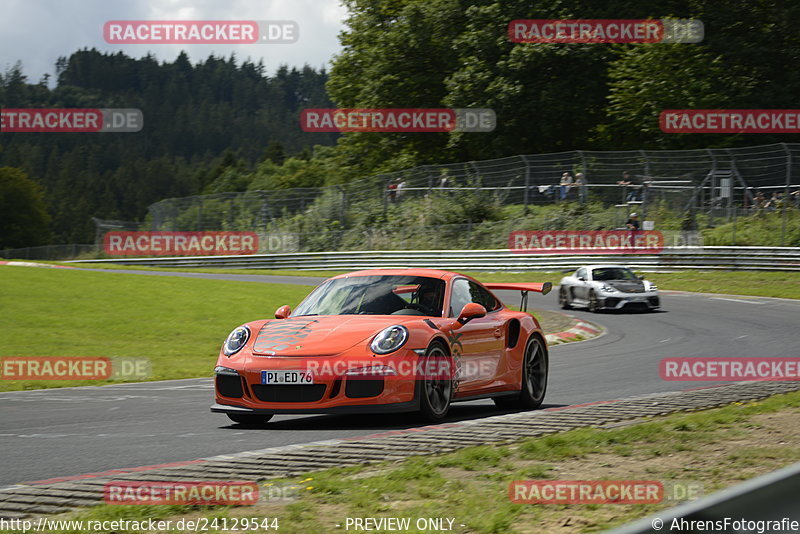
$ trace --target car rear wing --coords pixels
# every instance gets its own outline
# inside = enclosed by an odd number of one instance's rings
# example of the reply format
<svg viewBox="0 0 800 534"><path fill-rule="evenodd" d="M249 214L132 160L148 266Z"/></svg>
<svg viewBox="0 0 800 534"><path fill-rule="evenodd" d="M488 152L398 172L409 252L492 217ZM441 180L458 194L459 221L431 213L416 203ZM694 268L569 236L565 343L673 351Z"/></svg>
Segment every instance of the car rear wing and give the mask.
<svg viewBox="0 0 800 534"><path fill-rule="evenodd" d="M525 312L527 311L528 293L532 291L545 295L551 291L552 287L552 282L544 282L542 283L487 283L483 285L490 290L518 290L521 294L521 300L520 309Z"/></svg>

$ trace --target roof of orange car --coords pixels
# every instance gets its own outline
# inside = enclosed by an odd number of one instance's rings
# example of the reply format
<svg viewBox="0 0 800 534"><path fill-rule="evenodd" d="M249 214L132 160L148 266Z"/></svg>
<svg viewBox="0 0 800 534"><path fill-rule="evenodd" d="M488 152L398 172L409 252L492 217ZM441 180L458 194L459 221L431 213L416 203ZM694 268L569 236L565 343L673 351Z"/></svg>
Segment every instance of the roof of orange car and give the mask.
<svg viewBox="0 0 800 534"><path fill-rule="evenodd" d="M459 274L449 271L435 269L413 268L386 268L382 269L372 269L356 271L335 276L334 278L341 278L353 276L382 276L389 275L406 276L410 275L415 276L421 276L433 278L441 278L448 279ZM462 277L467 275L458 275Z"/></svg>

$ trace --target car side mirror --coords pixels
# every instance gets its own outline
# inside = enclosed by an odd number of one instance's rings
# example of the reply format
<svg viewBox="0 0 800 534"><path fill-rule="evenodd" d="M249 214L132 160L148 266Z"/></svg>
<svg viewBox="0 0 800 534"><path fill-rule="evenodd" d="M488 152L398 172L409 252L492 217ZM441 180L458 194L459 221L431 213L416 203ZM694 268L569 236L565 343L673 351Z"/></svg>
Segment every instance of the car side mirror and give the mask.
<svg viewBox="0 0 800 534"><path fill-rule="evenodd" d="M476 303L467 303L462 309L457 319L446 325L443 329L453 331L457 330L473 319L484 317L487 313L485 308L481 305Z"/></svg>
<svg viewBox="0 0 800 534"><path fill-rule="evenodd" d="M462 309L457 320L461 325L464 325L468 322L474 319L483 317L487 314L485 307L479 304L475 303L467 303Z"/></svg>
<svg viewBox="0 0 800 534"><path fill-rule="evenodd" d="M644 280L645 279L644 275L639 275L637 278L640 280Z"/></svg>
<svg viewBox="0 0 800 534"><path fill-rule="evenodd" d="M275 312L275 318L278 319L285 319L290 316L291 312L291 310L290 306L286 305L279 307Z"/></svg>
<svg viewBox="0 0 800 534"><path fill-rule="evenodd" d="M582 276L577 278L579 279L577 280L582 281L586 281L586 278Z"/></svg>

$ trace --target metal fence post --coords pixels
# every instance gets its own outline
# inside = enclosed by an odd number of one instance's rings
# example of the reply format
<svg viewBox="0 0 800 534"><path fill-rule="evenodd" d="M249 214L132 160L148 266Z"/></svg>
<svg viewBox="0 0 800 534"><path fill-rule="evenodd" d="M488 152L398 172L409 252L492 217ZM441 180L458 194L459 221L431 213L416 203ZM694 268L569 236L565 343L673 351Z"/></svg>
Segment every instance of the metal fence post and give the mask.
<svg viewBox="0 0 800 534"><path fill-rule="evenodd" d="M588 168L584 153L580 150L576 151L580 158L581 162L582 172L584 176L584 181L588 182ZM588 188L585 184L580 186L578 192L580 204L584 204L586 202L588 195Z"/></svg>
<svg viewBox="0 0 800 534"><path fill-rule="evenodd" d="M383 198L383 216L385 221L387 214L389 198L389 187L391 178L384 179L383 184L382 196Z"/></svg>
<svg viewBox="0 0 800 534"><path fill-rule="evenodd" d="M524 154L520 156L525 165L524 184L525 184L524 195L524 207L523 211L524 215L528 214L529 199L530 177L530 166L527 158Z"/></svg>
<svg viewBox="0 0 800 534"><path fill-rule="evenodd" d="M470 161L470 166L474 169L475 175L477 178L478 187L482 187L482 179L479 168L478 167L476 162L474 161Z"/></svg>
<svg viewBox="0 0 800 534"><path fill-rule="evenodd" d="M649 161L646 154L645 150L639 150L640 153L643 159L643 168L644 174L642 182L641 199L642 201L641 210L642 212L641 219L643 222L646 218L648 199L648 188L644 182L650 179L650 172Z"/></svg>
<svg viewBox="0 0 800 534"><path fill-rule="evenodd" d="M202 231L202 222L203 202L202 197L199 198L198 210L197 229L198 231Z"/></svg>
<svg viewBox="0 0 800 534"><path fill-rule="evenodd" d="M780 246L785 246L785 236L787 224L788 210L790 200L789 189L791 178L791 165L792 161L791 152L785 143L781 143L782 146L787 155L786 174L786 178L783 197L782 208L782 224L781 231Z"/></svg>
<svg viewBox="0 0 800 534"><path fill-rule="evenodd" d="M346 191L342 185L336 185L340 192L340 222L343 229L345 225L346 198Z"/></svg>

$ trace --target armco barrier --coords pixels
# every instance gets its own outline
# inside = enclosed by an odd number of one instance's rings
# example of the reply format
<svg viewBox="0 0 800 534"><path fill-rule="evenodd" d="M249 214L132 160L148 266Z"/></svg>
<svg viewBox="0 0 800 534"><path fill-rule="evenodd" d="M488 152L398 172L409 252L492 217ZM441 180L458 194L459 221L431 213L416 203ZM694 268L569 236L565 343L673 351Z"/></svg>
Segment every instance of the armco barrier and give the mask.
<svg viewBox="0 0 800 534"><path fill-rule="evenodd" d="M598 255L586 254L556 255L552 254L527 254L513 253L507 249L495 250L383 251L354 251L293 253L240 256L208 256L141 258L124 258L101 260L74 260L67 263L109 263L134 266L153 266L183 268L201 268L205 267L251 269L314 270L351 270L371 268L410 267L456 270L555 270L573 268L579 265L621 263L640 270L673 270L698 269L800 271L800 247L676 247L664 249L660 254L643 255L625 254Z"/></svg>
<svg viewBox="0 0 800 534"><path fill-rule="evenodd" d="M800 491L800 463L796 463L777 471L752 479L699 500L686 503L616 529L607 534L651 534L663 529L664 532L695 532L702 531L735 532L796 532L797 528L791 528L788 522L794 521L795 525L800 521L800 507L797 502L797 496ZM715 523L723 528L714 527Z"/></svg>

